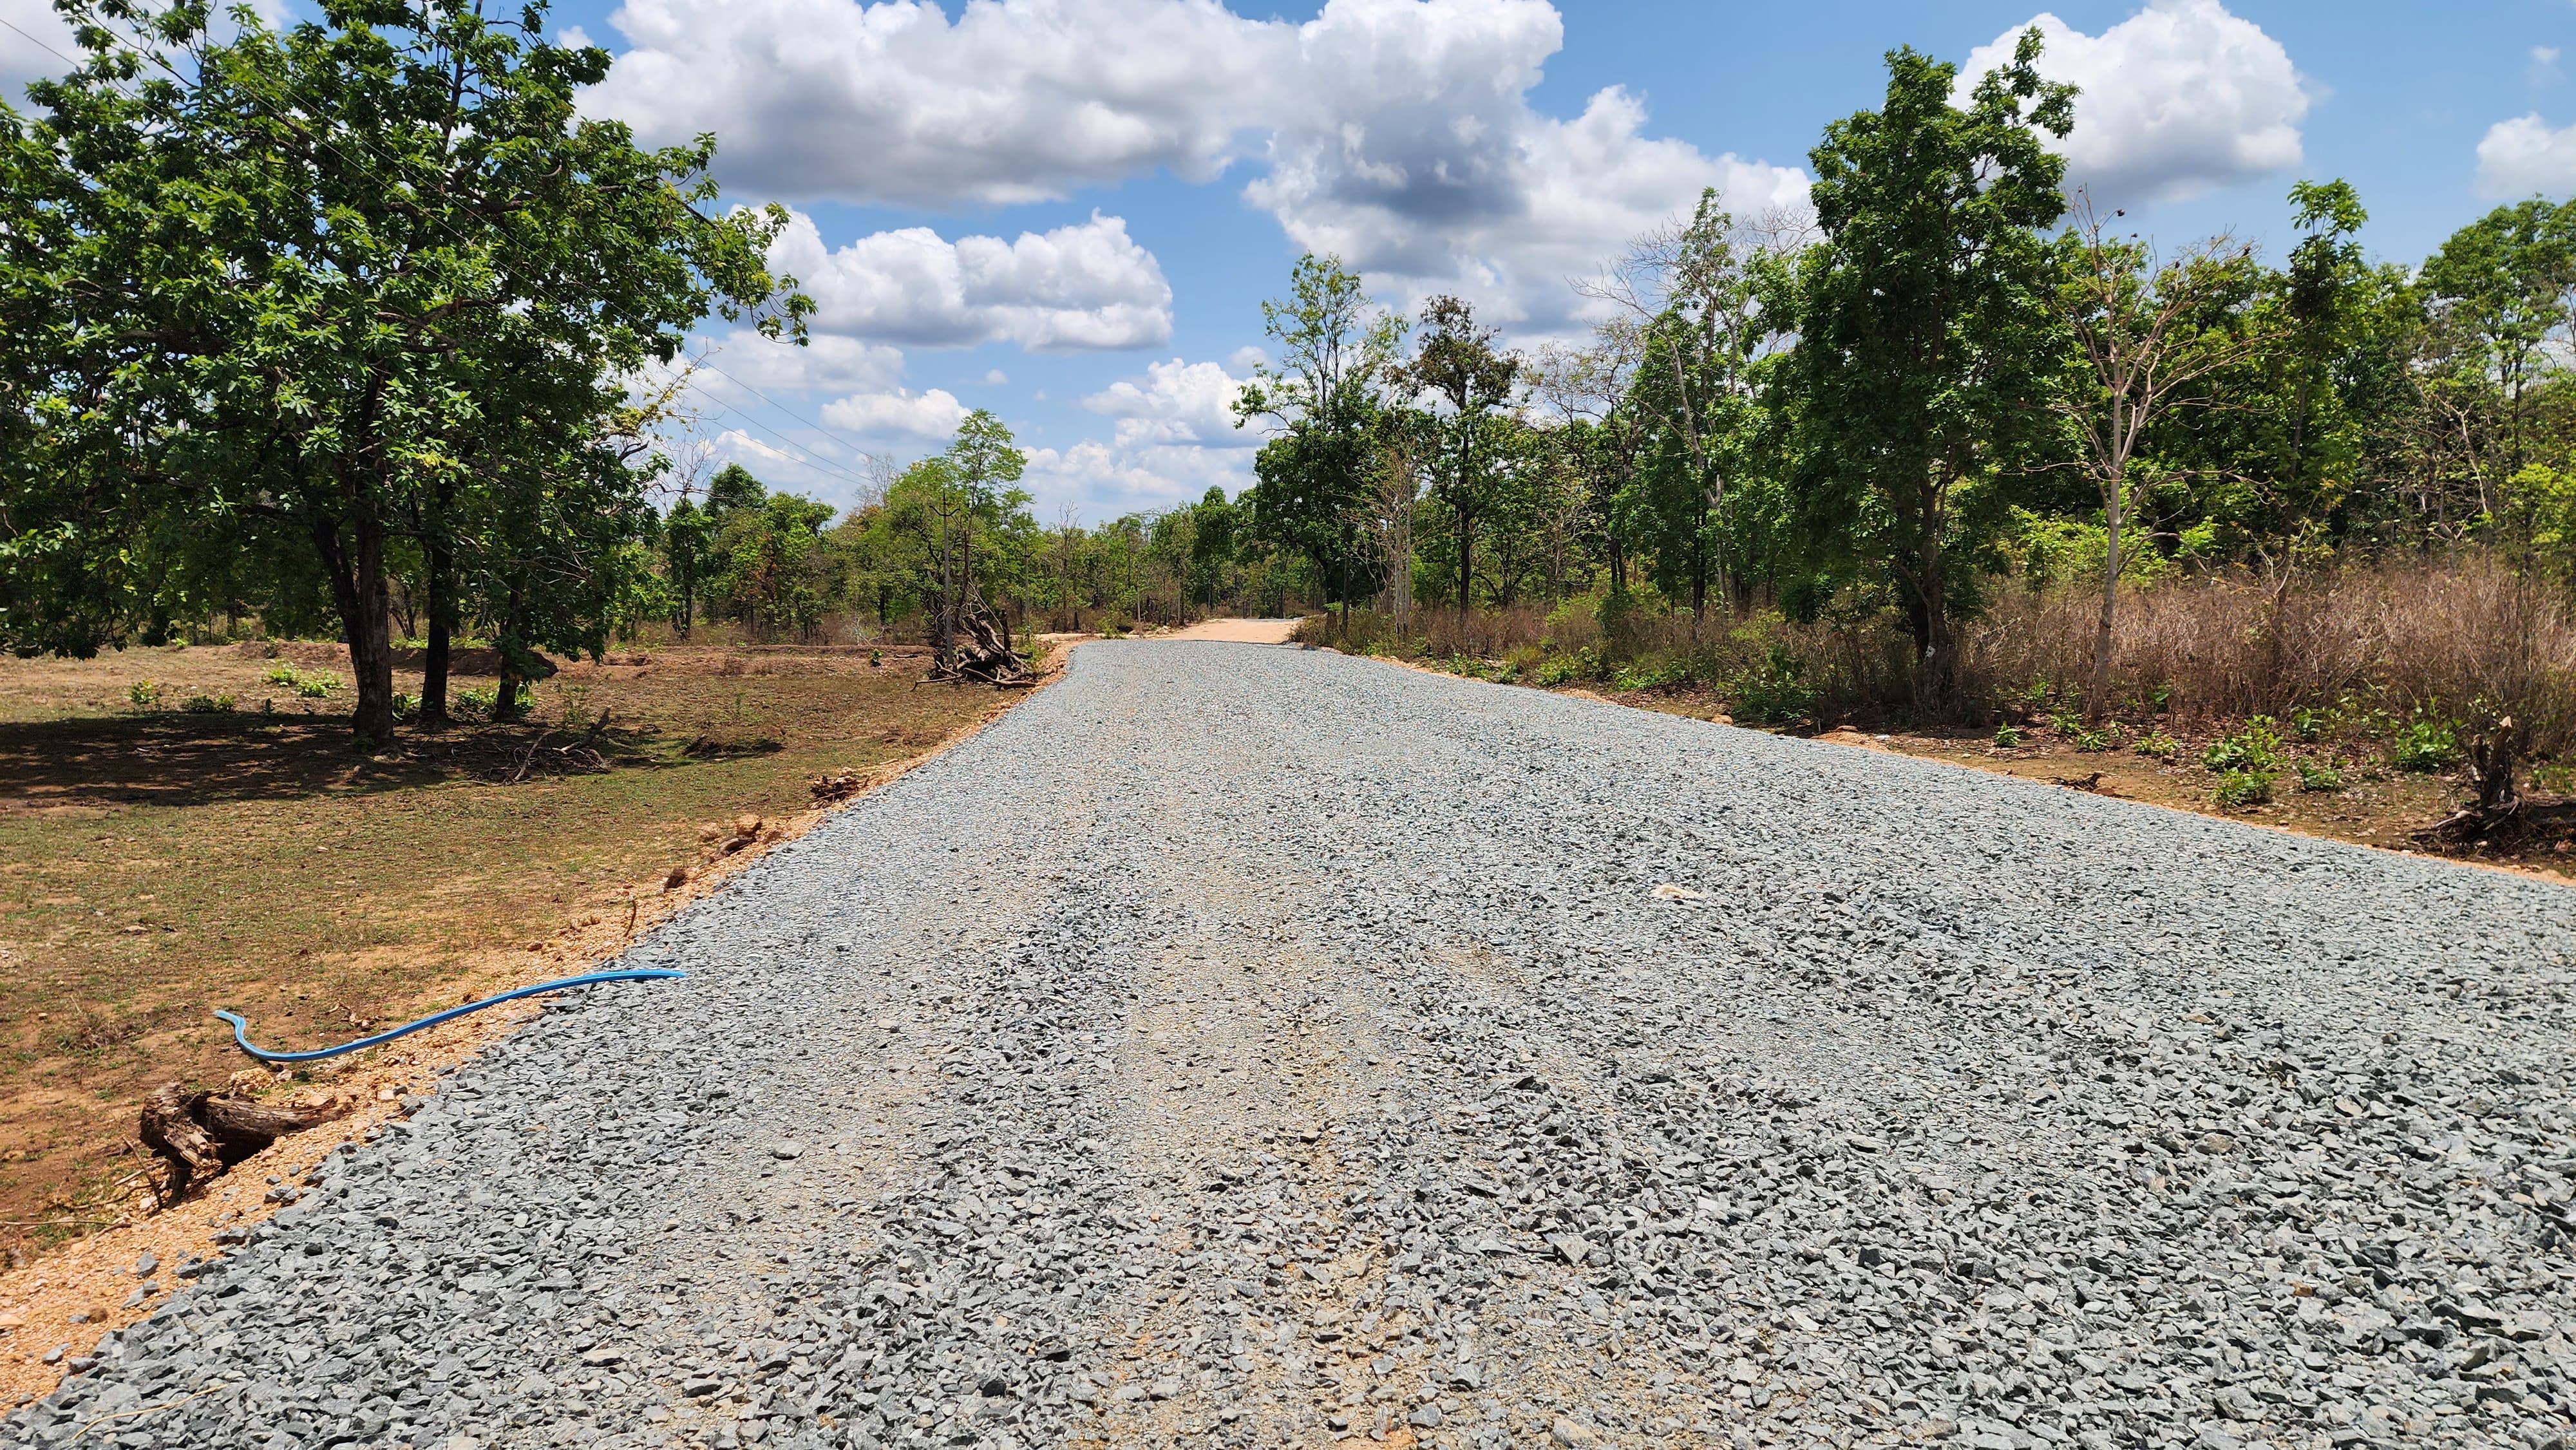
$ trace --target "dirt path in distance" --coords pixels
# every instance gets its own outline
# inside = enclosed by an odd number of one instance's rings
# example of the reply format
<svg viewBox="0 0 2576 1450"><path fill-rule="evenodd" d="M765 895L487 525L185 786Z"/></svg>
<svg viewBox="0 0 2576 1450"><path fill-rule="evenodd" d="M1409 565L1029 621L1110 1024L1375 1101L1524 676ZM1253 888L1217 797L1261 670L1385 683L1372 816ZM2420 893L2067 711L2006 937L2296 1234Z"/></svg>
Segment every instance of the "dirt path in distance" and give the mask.
<svg viewBox="0 0 2576 1450"><path fill-rule="evenodd" d="M1289 643L1298 622L1295 618L1219 618L1204 621L1186 628L1154 636L1159 640L1182 641L1207 641L1264 644L1284 644Z"/></svg>

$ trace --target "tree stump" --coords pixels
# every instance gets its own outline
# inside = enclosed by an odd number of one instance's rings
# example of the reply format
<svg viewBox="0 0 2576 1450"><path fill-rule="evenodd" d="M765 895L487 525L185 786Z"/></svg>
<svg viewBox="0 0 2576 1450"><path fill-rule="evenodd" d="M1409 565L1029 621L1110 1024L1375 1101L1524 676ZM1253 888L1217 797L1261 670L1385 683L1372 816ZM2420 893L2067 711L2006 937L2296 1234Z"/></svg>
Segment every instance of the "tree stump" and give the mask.
<svg viewBox="0 0 2576 1450"><path fill-rule="evenodd" d="M272 1105L233 1095L194 1091L174 1081L153 1092L143 1107L139 1128L140 1140L168 1163L168 1185L161 1195L164 1205L180 1200L194 1185L215 1178L284 1137L334 1119L345 1110L336 1103L308 1108Z"/></svg>

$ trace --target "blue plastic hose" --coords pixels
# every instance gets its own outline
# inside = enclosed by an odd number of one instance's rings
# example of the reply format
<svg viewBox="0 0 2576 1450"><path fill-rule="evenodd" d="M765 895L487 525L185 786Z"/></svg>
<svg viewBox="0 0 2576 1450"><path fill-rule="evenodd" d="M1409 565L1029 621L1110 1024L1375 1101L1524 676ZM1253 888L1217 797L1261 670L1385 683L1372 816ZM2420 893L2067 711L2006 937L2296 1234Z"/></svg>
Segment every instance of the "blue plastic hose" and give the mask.
<svg viewBox="0 0 2576 1450"><path fill-rule="evenodd" d="M289 1063L324 1059L378 1045L408 1034L509 1000L613 981L684 978L685 972L668 969L623 969L560 979L525 987L449 1009L391 1030L334 1047L302 1052L273 1052L254 1045L247 1038L247 1023L240 1015L219 1009L213 1015L232 1024L239 1048L262 1062Z"/></svg>

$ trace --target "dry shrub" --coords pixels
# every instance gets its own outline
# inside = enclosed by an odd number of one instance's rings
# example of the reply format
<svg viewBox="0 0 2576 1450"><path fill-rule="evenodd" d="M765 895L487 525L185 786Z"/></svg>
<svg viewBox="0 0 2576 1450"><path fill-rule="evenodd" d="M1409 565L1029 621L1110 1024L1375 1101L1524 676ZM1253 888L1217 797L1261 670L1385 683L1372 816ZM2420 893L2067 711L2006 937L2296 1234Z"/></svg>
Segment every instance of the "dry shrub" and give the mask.
<svg viewBox="0 0 2576 1450"><path fill-rule="evenodd" d="M2552 751L2576 737L2576 623L2558 592L2491 553L2263 574L2240 572L2195 576L2124 588L2114 635L2115 703L2137 708L2156 695L2179 717L2220 720L2332 707L2353 696L2464 720L2481 707L2514 716L2534 732L2530 749ZM1971 669L1988 698L2029 697L2035 684L2076 690L2090 669L2100 597L2086 588L2012 590L1995 601L1970 635Z"/></svg>

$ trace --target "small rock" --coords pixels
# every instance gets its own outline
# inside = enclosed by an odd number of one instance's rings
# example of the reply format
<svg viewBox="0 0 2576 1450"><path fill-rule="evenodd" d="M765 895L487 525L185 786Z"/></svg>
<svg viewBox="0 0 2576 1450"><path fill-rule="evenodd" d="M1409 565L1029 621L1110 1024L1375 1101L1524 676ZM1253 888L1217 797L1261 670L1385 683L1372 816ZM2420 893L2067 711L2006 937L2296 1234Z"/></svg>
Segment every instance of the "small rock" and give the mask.
<svg viewBox="0 0 2576 1450"><path fill-rule="evenodd" d="M2201 1152L2212 1155L2223 1155L2231 1153L2235 1146L2232 1140L2223 1134L2213 1132L2201 1137L2197 1145Z"/></svg>
<svg viewBox="0 0 2576 1450"><path fill-rule="evenodd" d="M1553 1443L1559 1447L1587 1446L1599 1443L1599 1438L1596 1432L1584 1425L1567 1417L1559 1416L1552 1421L1550 1436Z"/></svg>
<svg viewBox="0 0 2576 1450"><path fill-rule="evenodd" d="M1443 1418L1440 1410L1436 1404L1425 1403L1414 1410L1408 1418L1408 1422L1417 1428L1432 1429L1441 1425Z"/></svg>
<svg viewBox="0 0 2576 1450"><path fill-rule="evenodd" d="M805 1150L804 1145L798 1142L790 1140L776 1144L771 1150L773 1156L780 1160L793 1160L801 1157Z"/></svg>
<svg viewBox="0 0 2576 1450"><path fill-rule="evenodd" d="M138 1278L146 1278L156 1272L159 1266L159 1261L154 1253L146 1251L140 1255L131 1271L132 1275Z"/></svg>

